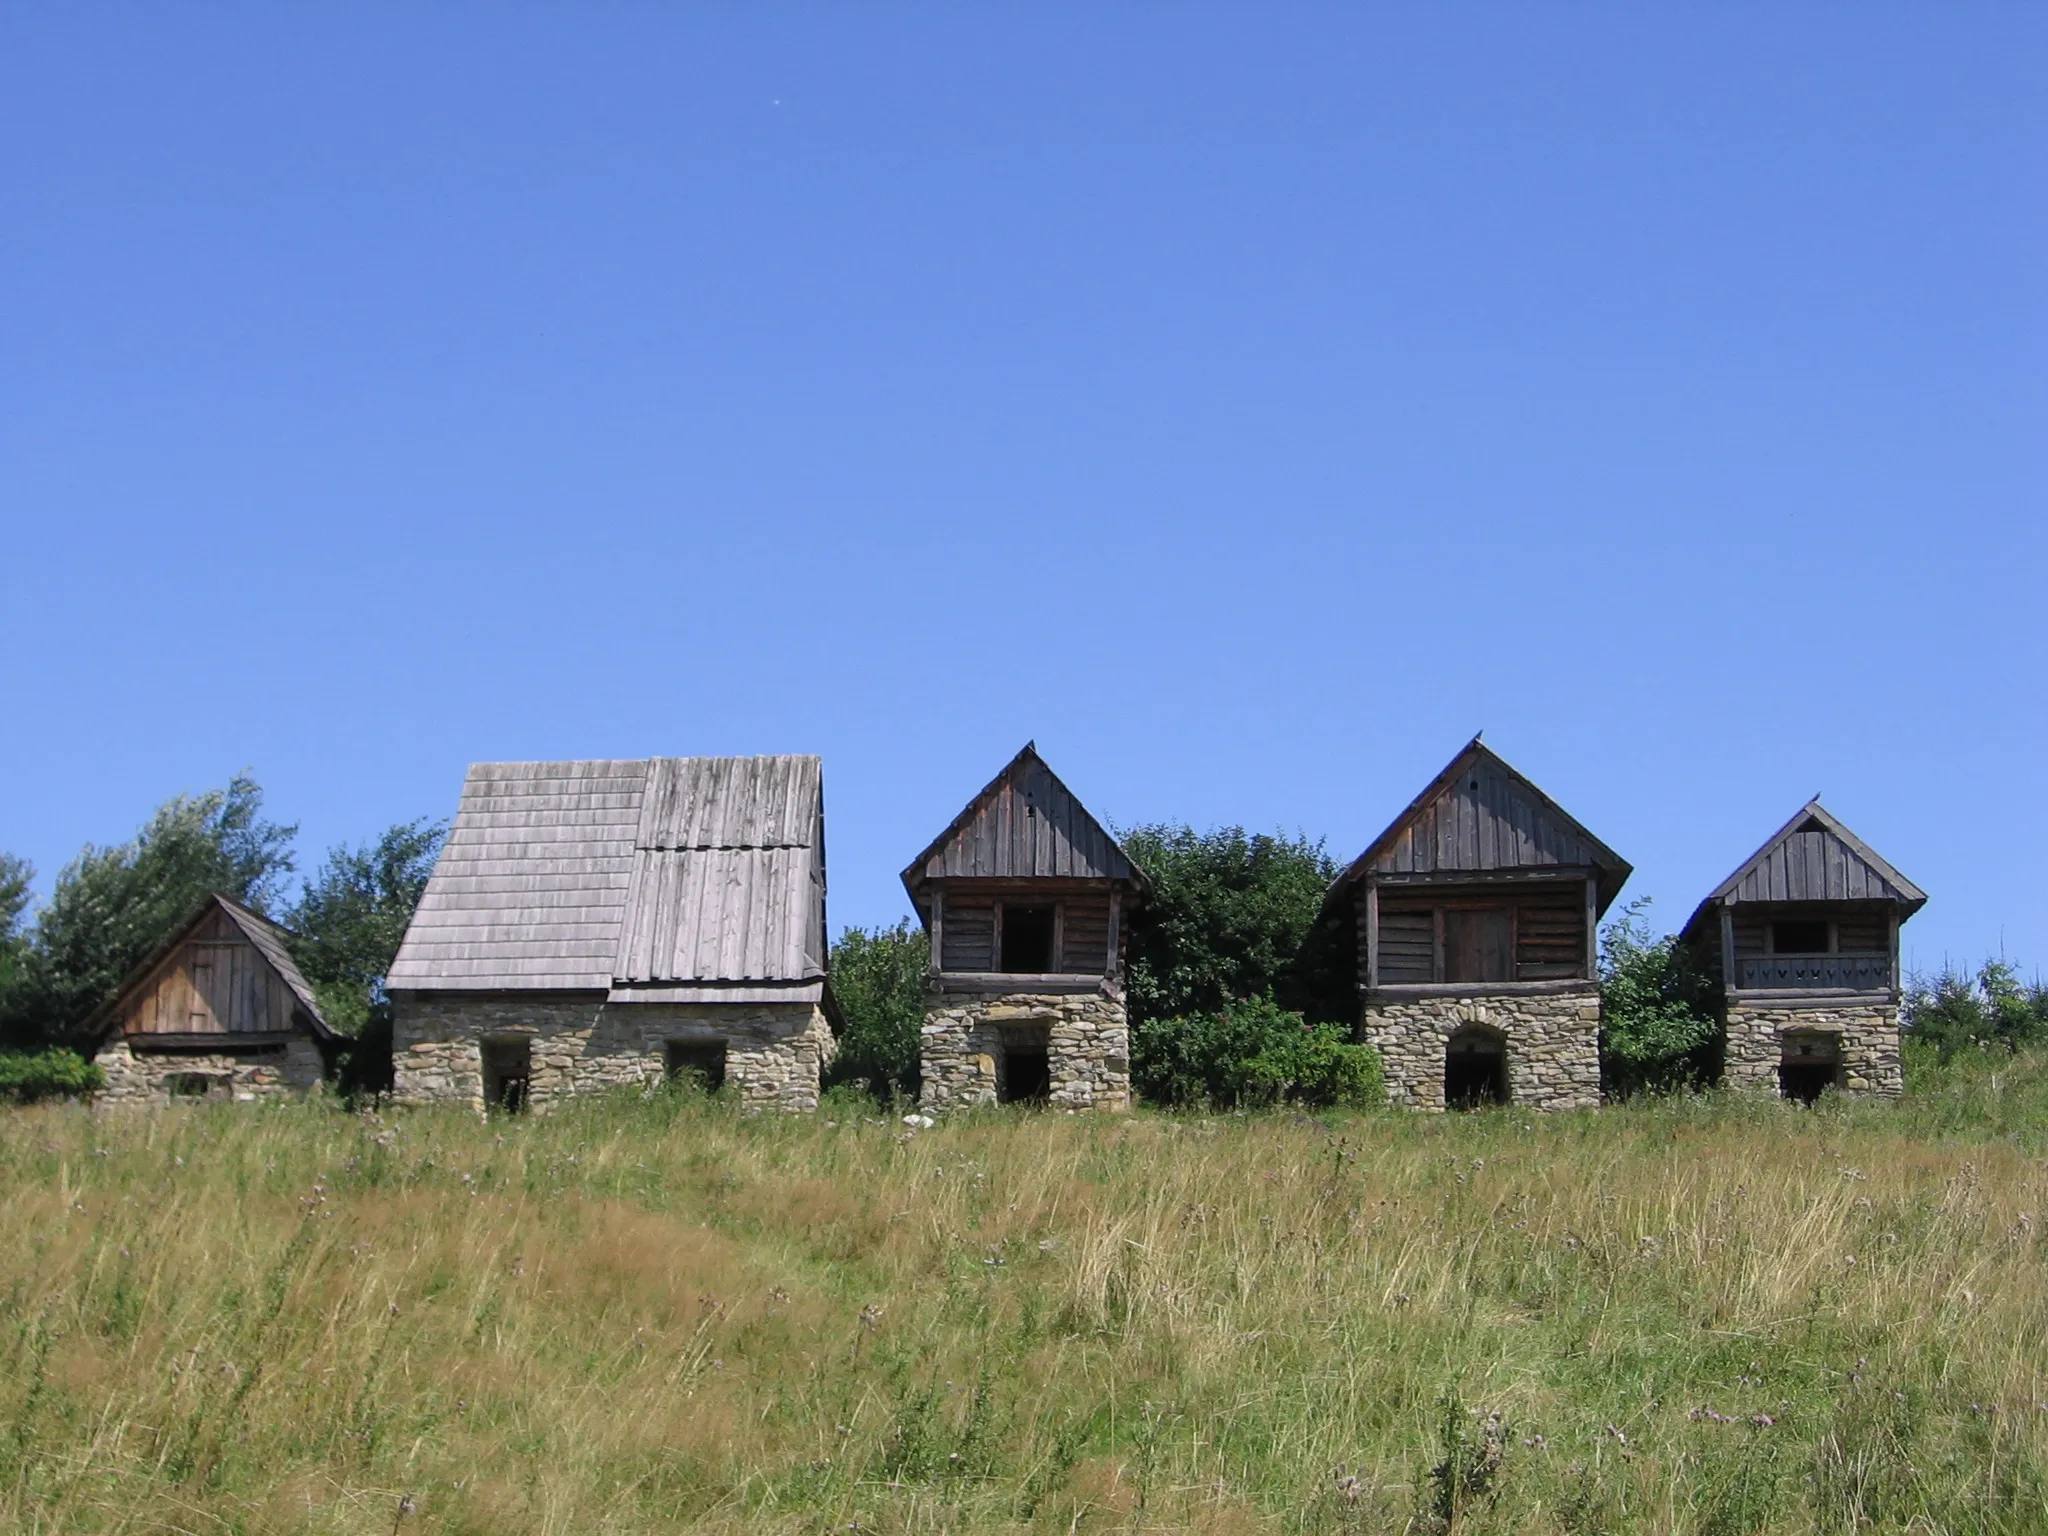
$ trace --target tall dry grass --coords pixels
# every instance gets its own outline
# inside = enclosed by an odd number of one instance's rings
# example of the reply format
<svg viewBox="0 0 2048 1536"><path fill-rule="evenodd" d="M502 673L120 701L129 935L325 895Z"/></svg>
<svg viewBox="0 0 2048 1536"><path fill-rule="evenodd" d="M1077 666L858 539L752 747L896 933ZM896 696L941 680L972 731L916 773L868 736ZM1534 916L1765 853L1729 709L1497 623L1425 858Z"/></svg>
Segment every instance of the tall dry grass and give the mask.
<svg viewBox="0 0 2048 1536"><path fill-rule="evenodd" d="M911 1136L895 1121L742 1119L715 1102L614 1100L507 1124L436 1112L355 1119L318 1105L111 1115L52 1108L0 1114L0 1521L16 1531L363 1532L1266 1530L2037 1532L2048 1529L2048 1283L2039 1231L2048 1206L2048 1071L2026 1059L2001 1076L1979 1070L1907 1104L1819 1110L1708 1100L1574 1116L1105 1118L993 1113Z"/></svg>

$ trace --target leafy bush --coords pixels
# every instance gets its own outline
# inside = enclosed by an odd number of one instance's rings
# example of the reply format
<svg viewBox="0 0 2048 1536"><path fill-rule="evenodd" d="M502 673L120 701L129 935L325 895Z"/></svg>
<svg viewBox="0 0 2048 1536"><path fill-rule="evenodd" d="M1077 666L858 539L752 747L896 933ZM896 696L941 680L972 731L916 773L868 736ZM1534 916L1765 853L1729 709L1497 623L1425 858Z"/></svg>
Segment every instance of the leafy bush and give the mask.
<svg viewBox="0 0 2048 1536"><path fill-rule="evenodd" d="M1348 1021L1355 1017L1354 957L1344 921L1318 922L1325 894L1338 869L1320 841L1246 832L1238 826L1198 833L1189 827L1153 823L1119 833L1124 847L1153 879L1153 894L1130 917L1127 992L1131 1018L1150 1021L1219 1014L1237 999L1268 995L1315 1020Z"/></svg>
<svg viewBox="0 0 2048 1536"><path fill-rule="evenodd" d="M1342 1026L1308 1022L1298 1013L1284 1010L1269 996L1236 1002L1218 1012L1171 1019L1138 1021L1131 1026L1133 1083L1140 1095L1156 1103L1179 1107L1206 1105L1224 1109L1290 1103L1361 1106L1379 1102L1384 1095L1381 1065L1377 1051L1351 1043Z"/></svg>
<svg viewBox="0 0 2048 1536"><path fill-rule="evenodd" d="M29 1103L52 1098L82 1096L104 1087L105 1075L100 1067L74 1052L60 1048L33 1053L0 1053L0 1097L19 1103Z"/></svg>
<svg viewBox="0 0 2048 1536"><path fill-rule="evenodd" d="M1999 1047L2009 1053L2029 1045L2048 1042L2048 987L2038 980L2030 985L2021 984L2016 967L2002 959L1985 961L1974 976L1947 966L1934 978L1913 977L1904 1002L1902 1022L1908 1040L1933 1049L1944 1063L1964 1049Z"/></svg>
<svg viewBox="0 0 2048 1536"><path fill-rule="evenodd" d="M848 927L830 949L829 968L832 989L846 1022L835 1057L825 1075L826 1086L858 1084L884 1104L897 1095L915 1099L920 1087L920 1033L925 1013L925 981L930 953L928 933L908 918L889 928Z"/></svg>
<svg viewBox="0 0 2048 1536"><path fill-rule="evenodd" d="M1603 1086L1611 1096L1625 1098L1640 1092L1666 1092L1710 1086L1719 1076L1721 1040L1712 983L1674 936L1655 937L1643 915L1650 899L1633 901L1602 930L1600 964L1602 1011L1601 1049Z"/></svg>

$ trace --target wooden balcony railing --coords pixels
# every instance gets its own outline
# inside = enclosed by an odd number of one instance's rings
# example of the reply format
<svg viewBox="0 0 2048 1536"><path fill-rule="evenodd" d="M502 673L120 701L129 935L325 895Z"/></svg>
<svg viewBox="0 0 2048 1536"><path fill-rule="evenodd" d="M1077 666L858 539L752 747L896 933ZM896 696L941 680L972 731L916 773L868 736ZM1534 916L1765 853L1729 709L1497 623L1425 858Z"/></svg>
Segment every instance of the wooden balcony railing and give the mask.
<svg viewBox="0 0 2048 1536"><path fill-rule="evenodd" d="M1739 987L1743 990L1794 990L1885 991L1892 985L1892 961L1886 953L1847 953L1843 954L1781 954L1742 958L1739 962Z"/></svg>

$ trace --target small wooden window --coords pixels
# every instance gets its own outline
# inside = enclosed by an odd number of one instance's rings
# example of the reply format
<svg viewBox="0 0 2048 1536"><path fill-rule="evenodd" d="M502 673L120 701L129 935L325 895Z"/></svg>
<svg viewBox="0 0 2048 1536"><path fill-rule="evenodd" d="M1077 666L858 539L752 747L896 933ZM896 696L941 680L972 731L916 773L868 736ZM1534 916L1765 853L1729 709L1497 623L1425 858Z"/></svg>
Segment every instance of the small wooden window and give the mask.
<svg viewBox="0 0 2048 1536"><path fill-rule="evenodd" d="M1779 954L1802 955L1828 953L1831 949L1828 923L1824 920L1776 920L1771 924L1773 953Z"/></svg>
<svg viewBox="0 0 2048 1536"><path fill-rule="evenodd" d="M688 1079L707 1094L722 1089L726 1079L727 1046L725 1041L675 1040L667 1042L665 1049L665 1066L667 1078L672 1081Z"/></svg>
<svg viewBox="0 0 2048 1536"><path fill-rule="evenodd" d="M1016 905L1005 903L1002 908L1000 970L1007 973L1043 974L1052 972L1056 914L1054 905Z"/></svg>

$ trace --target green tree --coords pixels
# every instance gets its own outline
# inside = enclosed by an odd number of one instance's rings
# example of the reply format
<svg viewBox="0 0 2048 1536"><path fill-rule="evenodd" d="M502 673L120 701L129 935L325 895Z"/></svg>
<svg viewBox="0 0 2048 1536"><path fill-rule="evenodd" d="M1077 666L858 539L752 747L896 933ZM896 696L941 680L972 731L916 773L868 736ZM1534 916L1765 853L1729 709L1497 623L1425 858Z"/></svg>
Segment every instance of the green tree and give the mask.
<svg viewBox="0 0 2048 1536"><path fill-rule="evenodd" d="M858 1084L885 1103L897 1094L914 1099L920 1088L920 1033L925 1011L925 983L930 957L929 937L921 926L906 918L889 928L848 927L830 948L829 971L833 993L844 1017L844 1030L826 1078L827 1085Z"/></svg>
<svg viewBox="0 0 2048 1536"><path fill-rule="evenodd" d="M1604 1087L1613 1097L1707 1087L1719 1077L1720 1035L1712 983L1674 935L1655 936L1644 916L1651 898L1634 900L1600 932L1600 963L1602 1022L1600 1046Z"/></svg>
<svg viewBox="0 0 2048 1536"><path fill-rule="evenodd" d="M2016 966L2001 958L1986 960L1974 975L1946 965L1934 978L1915 977L1909 986L1902 1010L1905 1035L1934 1048L1943 1062L1965 1049L1999 1047L2009 1052L2048 1040L2048 987L2037 979L2031 986L2021 983Z"/></svg>
<svg viewBox="0 0 2048 1536"><path fill-rule="evenodd" d="M174 798L159 808L132 841L106 848L89 846L59 873L49 901L39 912L0 1020L0 1038L15 1046L82 1045L76 1033L88 1014L116 988L130 970L171 934L209 892L218 892L265 912L294 867L291 846L297 828L267 821L262 814L262 790L244 773L219 790Z"/></svg>
<svg viewBox="0 0 2048 1536"><path fill-rule="evenodd" d="M345 1096L389 1092L393 1081L391 1008L383 983L432 872L447 832L445 823L423 819L392 826L372 845L335 847L305 887L287 917L294 959L313 988L329 1025L355 1041L339 1067L339 1085Z"/></svg>
<svg viewBox="0 0 2048 1536"><path fill-rule="evenodd" d="M1323 899L1338 870L1320 839L1247 833L1239 826L1199 833L1186 825L1150 824L1118 834L1126 850L1153 879L1153 893L1130 919L1127 995L1134 1022L1220 1015L1237 1001L1267 996L1315 1021L1351 1022L1355 1016L1354 987L1355 959L1350 955L1349 924L1341 913L1319 922Z"/></svg>
<svg viewBox="0 0 2048 1536"><path fill-rule="evenodd" d="M19 973L27 945L25 917L32 898L33 866L16 855L0 852L0 1018L6 1015L8 997Z"/></svg>

